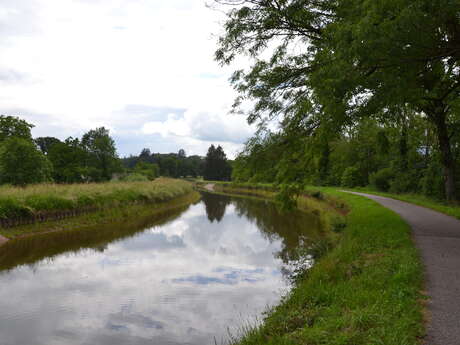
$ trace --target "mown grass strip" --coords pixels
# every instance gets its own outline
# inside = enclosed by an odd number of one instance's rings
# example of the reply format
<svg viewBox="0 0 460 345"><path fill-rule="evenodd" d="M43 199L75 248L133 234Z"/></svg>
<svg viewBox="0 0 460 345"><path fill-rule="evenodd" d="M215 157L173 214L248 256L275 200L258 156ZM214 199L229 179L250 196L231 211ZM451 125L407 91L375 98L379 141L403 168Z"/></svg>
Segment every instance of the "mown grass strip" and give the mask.
<svg viewBox="0 0 460 345"><path fill-rule="evenodd" d="M424 334L423 303L423 271L418 252L411 239L409 226L396 214L372 201L362 197L339 192L331 188L317 189L327 198L346 203L350 211L347 215L347 226L343 231L336 245L322 256L313 267L298 279L296 285L280 304L268 312L261 327L243 329L244 335L233 340L233 344L248 345L263 344L292 345L296 344L315 345L325 344L336 345L363 345L376 344L399 345L414 345L419 343Z"/></svg>

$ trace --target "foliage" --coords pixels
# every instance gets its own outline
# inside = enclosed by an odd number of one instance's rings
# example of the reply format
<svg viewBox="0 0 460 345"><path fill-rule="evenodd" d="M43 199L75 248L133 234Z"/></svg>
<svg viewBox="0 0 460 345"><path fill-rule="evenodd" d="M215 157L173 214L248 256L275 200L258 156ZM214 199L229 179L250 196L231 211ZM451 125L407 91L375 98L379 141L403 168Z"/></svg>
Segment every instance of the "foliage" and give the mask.
<svg viewBox="0 0 460 345"><path fill-rule="evenodd" d="M352 187L372 185L376 188L395 193L418 193L442 200L445 196L443 181L443 169L436 137L433 133L433 126L422 116L415 113L408 113L404 127L396 126L390 122L376 119L364 119L354 125L348 126L345 132L329 139L325 150L324 136L312 137L290 136L286 134L263 133L247 142L245 149L237 156L233 171L233 180L240 182L287 184L294 183L302 185L330 185ZM460 172L460 150L453 153Z"/></svg>
<svg viewBox="0 0 460 345"><path fill-rule="evenodd" d="M173 153L165 154L155 153L151 153L150 149L144 148L138 156L130 156L122 159L124 167L129 171L134 171L136 166L140 162L142 162L156 165L158 170L155 176L164 176L177 178L180 177L191 177L195 178L199 176L203 176L204 164L204 159L198 155L187 156L182 148L177 154Z"/></svg>
<svg viewBox="0 0 460 345"><path fill-rule="evenodd" d="M11 137L15 137L20 138L27 140L31 140L32 138L31 133L31 129L35 126L17 117L11 116L0 115L0 143Z"/></svg>
<svg viewBox="0 0 460 345"><path fill-rule="evenodd" d="M91 180L97 182L110 180L113 173L119 171L120 166L117 163L117 155L114 141L110 136L108 130L102 127L89 131L82 136L81 143L82 147L88 152L88 158L89 166L88 173Z"/></svg>
<svg viewBox="0 0 460 345"><path fill-rule="evenodd" d="M376 188L381 191L387 191L389 190L393 180L394 176L393 170L389 168L385 168L373 173L370 177L370 184ZM347 186L350 187L355 187L356 185L354 186Z"/></svg>
<svg viewBox="0 0 460 345"><path fill-rule="evenodd" d="M32 141L18 137L9 137L2 142L0 148L0 179L1 183L5 183L22 186L27 184L44 182L51 180L51 165L47 159L35 146Z"/></svg>
<svg viewBox="0 0 460 345"><path fill-rule="evenodd" d="M122 181L129 182L136 182L149 181L149 179L145 174L137 173L131 173L122 178Z"/></svg>
<svg viewBox="0 0 460 345"><path fill-rule="evenodd" d="M342 172L331 176L328 165L332 160L325 145L318 139L329 133L329 143L335 134L346 135L349 127L359 126L366 117L403 129L407 127L408 113L414 112L425 120L435 139L438 160L444 171L444 193L447 199L454 199L456 192L455 172L458 161L458 116L460 84L459 41L460 24L457 17L460 7L459 1L401 0L390 2L360 0L352 1L320 1L298 0L275 1L255 0L216 1L231 6L215 58L222 64L229 64L239 55L246 54L255 60L249 69L236 71L231 80L239 94L235 103L235 112L245 109L248 102L253 105L247 115L248 121L266 129L272 120L278 120L280 133L288 140L296 141L300 135L311 149L300 145L298 157L284 160L284 172L297 169L301 157L301 166L310 153L316 151L323 152L314 163L319 168L317 177L309 173L310 178L320 184L327 184L329 176L336 182ZM368 142L377 141L381 149L378 154L385 155L386 134L378 131ZM361 172L367 184L372 168L372 161L363 158ZM404 157L404 142L408 137L402 134L400 154ZM295 174L288 178L298 178Z"/></svg>
<svg viewBox="0 0 460 345"><path fill-rule="evenodd" d="M204 174L204 178L207 180L218 181L225 180L230 180L232 168L228 162L225 154L221 146L215 147L214 145L210 145L207 155L205 159Z"/></svg>
<svg viewBox="0 0 460 345"><path fill-rule="evenodd" d="M353 166L350 166L345 169L342 176L341 181L341 185L344 187L355 187L360 185L360 173L358 168Z"/></svg>
<svg viewBox="0 0 460 345"><path fill-rule="evenodd" d="M157 164L145 162L146 161L139 161L134 168L134 174L141 175L145 176L148 180L153 180L157 177L159 177L159 168Z"/></svg>
<svg viewBox="0 0 460 345"><path fill-rule="evenodd" d="M43 154L47 155L51 149L55 144L59 144L62 142L58 139L53 137L39 137L34 139L35 143Z"/></svg>
<svg viewBox="0 0 460 345"><path fill-rule="evenodd" d="M55 142L48 148L47 157L53 165L53 178L55 182L64 183L80 183L86 181L88 178L88 167L86 164L88 154L80 144L78 139L69 138L64 142Z"/></svg>

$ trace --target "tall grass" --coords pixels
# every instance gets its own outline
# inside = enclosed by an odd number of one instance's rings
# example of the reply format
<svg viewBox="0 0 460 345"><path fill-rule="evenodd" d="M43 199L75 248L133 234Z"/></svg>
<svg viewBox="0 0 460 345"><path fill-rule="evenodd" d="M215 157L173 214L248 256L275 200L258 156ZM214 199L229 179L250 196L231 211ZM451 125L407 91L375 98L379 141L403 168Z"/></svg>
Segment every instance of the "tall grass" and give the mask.
<svg viewBox="0 0 460 345"><path fill-rule="evenodd" d="M185 181L161 178L151 182L118 182L64 185L46 184L32 185L24 188L5 186L0 186L0 218L4 219L28 217L46 214L53 212L92 209L101 209L142 202L161 202L166 201L193 191L193 186Z"/></svg>

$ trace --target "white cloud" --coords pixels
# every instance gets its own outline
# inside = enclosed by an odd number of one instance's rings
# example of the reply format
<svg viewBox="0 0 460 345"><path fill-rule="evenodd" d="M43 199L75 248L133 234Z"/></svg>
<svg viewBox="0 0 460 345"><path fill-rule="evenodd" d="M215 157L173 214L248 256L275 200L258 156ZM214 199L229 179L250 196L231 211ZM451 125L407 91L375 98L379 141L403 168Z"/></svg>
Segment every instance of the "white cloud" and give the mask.
<svg viewBox="0 0 460 345"><path fill-rule="evenodd" d="M165 152L169 148L179 149L180 145L189 147L190 153L204 154L201 150L209 145L209 141L220 140L233 151L253 132L242 120L226 114L235 95L227 80L231 71L227 68L221 68L212 60L216 44L213 36L221 30L218 22L223 20L222 13L205 8L205 0L177 0L161 1L139 0L49 0L19 1L7 0L0 3L0 30L1 34L0 75L2 90L0 98L0 112L12 115L25 115L36 127L34 134L57 136L72 135L76 136L97 125L104 125L124 139L118 144L121 154L128 154L131 147L146 147L152 139L156 144L155 151ZM16 109L25 109L22 113L8 113ZM165 141L158 144L158 134Z"/></svg>

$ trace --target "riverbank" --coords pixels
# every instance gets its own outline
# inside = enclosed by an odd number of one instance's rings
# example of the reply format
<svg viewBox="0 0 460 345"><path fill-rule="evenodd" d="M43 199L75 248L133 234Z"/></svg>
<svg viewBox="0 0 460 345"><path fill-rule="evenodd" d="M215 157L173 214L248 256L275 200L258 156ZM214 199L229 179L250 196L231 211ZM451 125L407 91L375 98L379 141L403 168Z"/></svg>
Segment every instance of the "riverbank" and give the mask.
<svg viewBox="0 0 460 345"><path fill-rule="evenodd" d="M300 276L291 292L284 298L281 304L268 311L261 327L243 329L243 337L237 337L232 343L244 345L265 344L342 344L365 345L369 344L414 345L419 343L424 334L424 316L423 271L419 255L411 239L410 228L399 216L371 201L358 196L346 194L330 188L307 192L311 197L326 201L333 200L333 209L342 204L349 210L346 216L346 228L336 228L340 235L334 246L323 248L323 254L312 268ZM275 193L269 185L261 190L261 194ZM245 186L236 185L235 192L242 193ZM248 192L257 194L257 186L253 186ZM300 206L304 202L309 199L303 196L299 201ZM227 184L224 189L231 192L231 185Z"/></svg>
<svg viewBox="0 0 460 345"><path fill-rule="evenodd" d="M197 199L193 192L193 187L191 183L180 180L161 178L151 182L113 183L72 185L39 185L22 188L0 187L0 215L3 225L0 229L0 235L9 239L39 233L62 230L70 228L90 226L120 220L144 211L145 205L149 205L148 209L151 213L155 208L173 207L177 203L181 204L186 199Z"/></svg>
<svg viewBox="0 0 460 345"><path fill-rule="evenodd" d="M0 271L10 269L19 265L32 264L45 258L52 258L68 251L76 252L82 249L93 248L105 248L109 243L131 237L143 231L147 228L164 224L178 217L192 205L201 200L198 192L193 192L170 201L156 204L154 206L146 204L132 205L103 212L84 217L71 218L57 222L48 222L42 231L25 233L16 238L9 241L0 249Z"/></svg>

